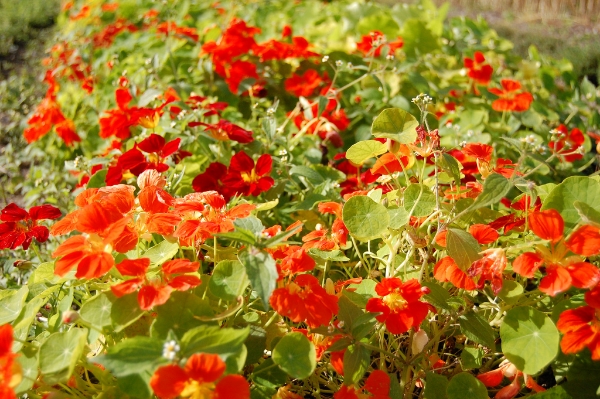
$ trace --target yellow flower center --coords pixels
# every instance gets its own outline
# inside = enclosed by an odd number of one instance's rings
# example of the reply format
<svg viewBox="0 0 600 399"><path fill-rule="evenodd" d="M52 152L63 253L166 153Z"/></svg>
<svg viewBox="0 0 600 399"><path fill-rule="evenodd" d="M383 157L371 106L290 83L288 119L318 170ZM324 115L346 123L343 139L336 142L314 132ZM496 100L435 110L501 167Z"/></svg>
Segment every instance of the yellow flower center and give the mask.
<svg viewBox="0 0 600 399"><path fill-rule="evenodd" d="M180 396L183 397L188 397L191 399L211 399L213 396L215 385L214 383L202 383L192 380L187 382L185 387Z"/></svg>
<svg viewBox="0 0 600 399"><path fill-rule="evenodd" d="M101 252L112 253L112 247L110 244L106 244L102 238L97 234L89 234L91 235L87 235L87 240L93 252Z"/></svg>
<svg viewBox="0 0 600 399"><path fill-rule="evenodd" d="M251 173L243 172L242 171L241 176L244 182L247 183L254 183L258 181L259 180L259 176L256 173L255 169L252 169Z"/></svg>
<svg viewBox="0 0 600 399"><path fill-rule="evenodd" d="M396 292L393 292L383 297L383 302L393 311L401 310L405 307L408 302L404 299L400 293Z"/></svg>

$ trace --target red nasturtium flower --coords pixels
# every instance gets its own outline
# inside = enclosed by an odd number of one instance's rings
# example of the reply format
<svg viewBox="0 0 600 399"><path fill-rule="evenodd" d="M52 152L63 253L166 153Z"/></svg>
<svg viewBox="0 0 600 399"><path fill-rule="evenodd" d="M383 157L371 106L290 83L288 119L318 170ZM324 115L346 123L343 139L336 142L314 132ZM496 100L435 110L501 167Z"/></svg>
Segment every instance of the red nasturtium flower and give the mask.
<svg viewBox="0 0 600 399"><path fill-rule="evenodd" d="M567 290L572 286L588 289L595 286L600 280L600 269L584 260L581 256L567 256L570 251L578 255L589 256L600 253L600 234L598 229L591 226L584 226L576 230L565 240L564 235L564 221L559 212L552 209L532 213L529 217L529 225L532 231L541 239L550 241L550 247L539 244L535 246L536 252L526 252L517 257L513 262L513 271L525 277L532 278L536 272L541 266L545 266L545 275L540 282L539 287L540 291L552 296Z"/></svg>
<svg viewBox="0 0 600 399"><path fill-rule="evenodd" d="M255 205L249 204L239 204L228 210L225 198L213 190L208 192L188 194L183 198L174 201L175 212L184 220L177 226L177 229L173 235L179 239L180 245L197 247L214 234L229 232L234 230L234 226L233 221L238 218L243 218L249 216L251 211L255 209Z"/></svg>
<svg viewBox="0 0 600 399"><path fill-rule="evenodd" d="M13 389L18 386L22 378L22 374L20 364L14 360L16 356L12 351L13 339L13 330L11 324L7 324L0 326L0 398L5 399L17 399Z"/></svg>
<svg viewBox="0 0 600 399"><path fill-rule="evenodd" d="M130 276L135 277L111 287L112 292L118 297L135 292L139 289L138 298L138 302L142 310L148 310L156 306L162 305L169 299L170 295L173 290L182 291L186 291L201 284L200 278L194 274L187 274L197 272L199 266L199 262L192 262L186 259L176 259L165 262L161 267L159 278L148 279L146 273L150 264L150 258L131 259L127 259L116 265L117 270L124 276Z"/></svg>
<svg viewBox="0 0 600 399"><path fill-rule="evenodd" d="M284 85L286 91L291 94L297 97L310 97L315 91L324 81L318 73L318 72L312 69L310 69L305 71L302 75L294 73L291 77L285 80Z"/></svg>
<svg viewBox="0 0 600 399"><path fill-rule="evenodd" d="M197 353L189 357L183 368L176 364L172 364L160 367L155 372L150 381L150 385L157 396L161 399L172 399L180 396L184 398L201 399L250 399L250 388L248 383L241 375L230 375L224 376L226 364L217 354Z"/></svg>
<svg viewBox="0 0 600 399"><path fill-rule="evenodd" d="M100 277L109 271L115 263L112 254L113 249L118 252L124 253L136 247L138 240L138 235L133 226L130 213L134 205L133 186L118 185L99 189L88 189L84 191L76 198L75 203L80 208L70 213L51 228L52 235L63 235L75 230L84 234L71 237L61 244L53 254L53 258L61 258L56 261L55 274L62 276L77 266L76 277L89 279Z"/></svg>
<svg viewBox="0 0 600 399"><path fill-rule="evenodd" d="M501 80L502 89L496 88L487 89L492 93L500 97L492 103L492 108L497 111L509 111L522 112L528 110L534 99L531 93L521 91L521 84L517 81L508 79Z"/></svg>
<svg viewBox="0 0 600 399"><path fill-rule="evenodd" d="M115 92L117 108L105 111L105 116L99 119L100 129L99 136L102 138L108 138L114 135L121 140L127 140L130 136L130 127L138 125L141 125L147 128L151 128L156 127L163 108L168 102L156 109L134 106L130 108L129 103L134 99L127 87L129 83L128 79L122 76L119 80L119 87Z"/></svg>
<svg viewBox="0 0 600 399"><path fill-rule="evenodd" d="M38 140L43 136L50 132L54 125L57 135L64 140L66 145L69 146L82 140L77 134L72 120L66 118L62 112L57 100L56 93L60 89L53 76L53 71L47 71L44 80L49 86L45 97L38 106L35 112L28 121L28 126L23 133L24 137L29 144Z"/></svg>
<svg viewBox="0 0 600 399"><path fill-rule="evenodd" d="M486 85L490 82L493 71L492 66L486 63L485 57L483 53L476 51L472 59L468 57L464 57L464 67L468 69L468 76L478 83L482 85Z"/></svg>
<svg viewBox="0 0 600 399"><path fill-rule="evenodd" d="M225 141L232 140L243 144L252 142L254 140L252 132L224 119L220 119L216 124L209 124L201 122L189 122L188 127L202 126L206 127L206 131L210 134L211 137L219 141Z"/></svg>
<svg viewBox="0 0 600 399"><path fill-rule="evenodd" d="M548 144L551 149L567 162L573 162L583 158L583 154L579 152L585 142L585 138L582 132L577 128L573 128L570 132L565 125L561 124L555 129L556 135ZM568 155L560 155L563 153Z"/></svg>
<svg viewBox="0 0 600 399"><path fill-rule="evenodd" d="M56 219L61 216L60 210L54 206L48 205L36 206L27 211L21 208L14 203L10 203L0 211L0 249L15 249L21 245L27 251L34 237L40 243L47 241L49 234L48 228L37 224L39 220L49 220Z"/></svg>
<svg viewBox="0 0 600 399"><path fill-rule="evenodd" d="M504 360L497 369L493 370L477 375L477 378L487 387L495 387L501 384L504 377L513 380L510 384L500 389L493 398L498 399L512 399L521 391L521 377L524 377L526 387L535 391L536 392L542 392L546 390L536 383L531 376L523 373L517 369L515 365L506 360Z"/></svg>
<svg viewBox="0 0 600 399"><path fill-rule="evenodd" d="M332 317L338 313L338 298L334 295L328 294L324 288L322 288L317 278L309 274L302 274L297 276L293 281L291 280L281 288L274 289L269 301L272 307L281 315L288 318L295 323L304 322L311 328L315 328L329 324Z"/></svg>
<svg viewBox="0 0 600 399"><path fill-rule="evenodd" d="M327 251L341 248L346 246L348 231L342 219L342 204L334 202L323 202L318 204L318 211L324 214L334 214L336 217L332 225L330 239L328 236L328 229L323 229L321 225L318 223L316 230L306 235L302 239L304 249L316 248Z"/></svg>
<svg viewBox="0 0 600 399"><path fill-rule="evenodd" d="M402 48L404 44L402 38L398 37L395 41L387 42L385 35L379 31L372 31L367 35L363 35L360 42L357 43L357 49L365 55L365 56L370 55L376 57L380 56L384 46L388 46L388 54L393 55L397 49Z"/></svg>
<svg viewBox="0 0 600 399"><path fill-rule="evenodd" d="M573 309L568 309L561 314L557 323L557 328L564 334L560 344L563 353L568 354L578 353L586 347L590 350L593 360L600 361L600 285L585 294L585 299L587 306L580 307Z"/></svg>
<svg viewBox="0 0 600 399"><path fill-rule="evenodd" d="M274 179L269 176L272 169L272 157L268 154L261 155L255 163L251 157L247 155L244 151L240 151L231 158L227 176L222 180L223 184L236 190L237 193L246 196L257 196L264 192L269 190L274 184Z"/></svg>
<svg viewBox="0 0 600 399"><path fill-rule="evenodd" d="M373 370L366 380L363 388L357 388L352 385L348 386L344 384L339 391L334 394L334 399L367 399L371 398L376 399L390 399L389 392L390 394L391 381L389 376L384 372L380 370Z"/></svg>
<svg viewBox="0 0 600 399"><path fill-rule="evenodd" d="M157 26L157 32L164 34L168 36L179 36L186 37L190 39L196 43L199 39L199 35L196 29L191 27L186 27L178 26L173 20L168 22L163 22Z"/></svg>
<svg viewBox="0 0 600 399"><path fill-rule="evenodd" d="M393 334L401 334L406 332L412 328L418 328L427 315L429 308L427 304L419 300L425 293L417 279L411 279L404 283L398 278L383 278L381 282L376 285L375 291L382 298L370 298L367 303L366 308L367 312L379 313L383 313L375 318L380 322L385 323L389 332Z"/></svg>

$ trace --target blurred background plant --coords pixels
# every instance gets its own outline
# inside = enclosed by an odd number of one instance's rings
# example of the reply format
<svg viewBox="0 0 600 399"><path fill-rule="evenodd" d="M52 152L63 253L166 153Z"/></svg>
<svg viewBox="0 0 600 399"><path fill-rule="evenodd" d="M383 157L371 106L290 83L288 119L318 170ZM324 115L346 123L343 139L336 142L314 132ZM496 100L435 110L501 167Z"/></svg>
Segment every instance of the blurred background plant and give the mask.
<svg viewBox="0 0 600 399"><path fill-rule="evenodd" d="M475 19L480 17L486 20L490 27L498 32L499 36L509 40L514 44L514 50L517 55L526 58L531 45L535 45L541 54L559 59L565 58L572 62L575 73L581 80L584 76L597 85L600 68L600 47L598 43L600 31L600 1L596 0L432 0L438 6L449 3L448 17L466 17ZM379 0L385 4L396 4L398 0ZM419 3L414 0L400 0L405 3Z"/></svg>
<svg viewBox="0 0 600 399"><path fill-rule="evenodd" d="M46 89L41 82L41 77L44 71L40 61L44 56L48 41L53 35L53 25L60 9L60 2L56 0L26 0L20 1L0 0L0 202L7 203L15 201L20 203L19 186L36 155L25 149L26 144L22 134L28 116L44 94ZM37 154L38 158L44 154Z"/></svg>

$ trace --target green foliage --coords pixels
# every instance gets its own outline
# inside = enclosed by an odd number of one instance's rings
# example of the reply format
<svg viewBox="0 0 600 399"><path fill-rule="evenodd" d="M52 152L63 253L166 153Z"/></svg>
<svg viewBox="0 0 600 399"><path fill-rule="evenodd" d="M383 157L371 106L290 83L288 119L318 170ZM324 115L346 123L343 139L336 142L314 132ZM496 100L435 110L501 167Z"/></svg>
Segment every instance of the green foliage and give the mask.
<svg viewBox="0 0 600 399"><path fill-rule="evenodd" d="M507 358L521 370L529 374L536 374L551 362L557 356L559 349L559 333L551 319L538 310L530 307L518 307L510 310L505 317L500 329L500 336L502 340L502 348Z"/></svg>

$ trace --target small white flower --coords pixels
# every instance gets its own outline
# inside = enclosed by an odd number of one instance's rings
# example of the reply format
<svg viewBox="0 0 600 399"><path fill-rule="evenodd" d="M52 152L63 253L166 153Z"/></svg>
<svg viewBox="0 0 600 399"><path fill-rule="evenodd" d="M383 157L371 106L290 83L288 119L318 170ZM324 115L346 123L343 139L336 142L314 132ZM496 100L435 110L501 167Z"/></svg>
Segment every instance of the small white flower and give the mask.
<svg viewBox="0 0 600 399"><path fill-rule="evenodd" d="M329 60L329 56L327 55L326 55L322 58L322 62L327 62Z"/></svg>
<svg viewBox="0 0 600 399"><path fill-rule="evenodd" d="M335 63L336 66L338 67L342 67L343 63L343 61L339 60L338 59Z"/></svg>
<svg viewBox="0 0 600 399"><path fill-rule="evenodd" d="M163 351L162 356L167 359L170 360L174 360L178 351L180 350L180 346L178 345L176 341L172 340L167 342L166 342L163 347Z"/></svg>

